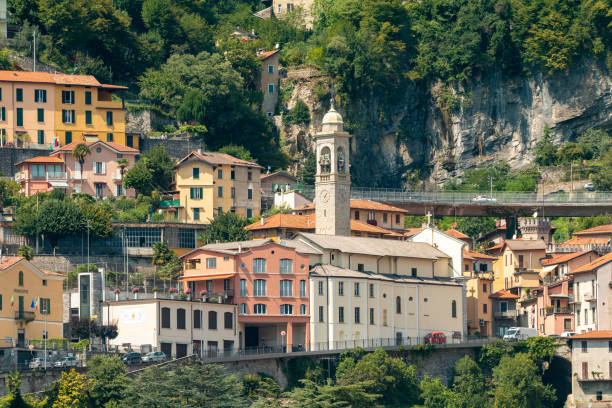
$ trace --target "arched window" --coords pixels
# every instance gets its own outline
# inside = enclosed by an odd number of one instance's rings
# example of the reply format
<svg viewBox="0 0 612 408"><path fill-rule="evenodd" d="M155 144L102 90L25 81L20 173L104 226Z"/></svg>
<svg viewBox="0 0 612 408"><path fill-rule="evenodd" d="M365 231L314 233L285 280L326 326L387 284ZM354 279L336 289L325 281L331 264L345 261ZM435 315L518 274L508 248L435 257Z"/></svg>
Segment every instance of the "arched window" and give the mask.
<svg viewBox="0 0 612 408"><path fill-rule="evenodd" d="M401 314L401 298L402 297L398 296L396 298L396 312L397 314Z"/></svg>
<svg viewBox="0 0 612 408"><path fill-rule="evenodd" d="M164 328L170 328L170 308L164 306L161 310L161 327Z"/></svg>
<svg viewBox="0 0 612 408"><path fill-rule="evenodd" d="M323 147L320 152L319 163L320 173L323 174L329 174L331 170L331 152L329 148L330 147Z"/></svg>
<svg viewBox="0 0 612 408"><path fill-rule="evenodd" d="M457 305L455 300L452 300L451 305L451 313L453 318L456 318L457 316Z"/></svg>
<svg viewBox="0 0 612 408"><path fill-rule="evenodd" d="M339 147L337 150L337 170L339 174L343 174L346 173L346 156L343 148Z"/></svg>
<svg viewBox="0 0 612 408"><path fill-rule="evenodd" d="M18 276L18 282L19 286L23 286L24 284L24 276L23 271L19 271Z"/></svg>
<svg viewBox="0 0 612 408"><path fill-rule="evenodd" d="M177 329L186 329L186 310L182 308L178 308L177 311Z"/></svg>

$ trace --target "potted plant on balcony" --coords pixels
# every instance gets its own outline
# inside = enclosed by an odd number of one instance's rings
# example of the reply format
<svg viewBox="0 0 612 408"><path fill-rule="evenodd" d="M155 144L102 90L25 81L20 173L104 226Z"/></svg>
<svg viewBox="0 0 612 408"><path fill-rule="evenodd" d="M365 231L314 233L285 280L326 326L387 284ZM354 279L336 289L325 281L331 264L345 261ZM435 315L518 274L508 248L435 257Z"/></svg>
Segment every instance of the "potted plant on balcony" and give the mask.
<svg viewBox="0 0 612 408"><path fill-rule="evenodd" d="M158 296L159 288L155 287L152 289L154 296L155 300Z"/></svg>
<svg viewBox="0 0 612 408"><path fill-rule="evenodd" d="M204 289L200 291L200 296L203 302L206 302L207 298L207 291Z"/></svg>
<svg viewBox="0 0 612 408"><path fill-rule="evenodd" d="M171 299L174 299L175 297L176 292L177 294L177 289L174 287L170 287L169 290L170 296L171 294Z"/></svg>
<svg viewBox="0 0 612 408"><path fill-rule="evenodd" d="M114 289L113 292L115 295L115 300L118 301L119 299L120 290L118 287Z"/></svg>
<svg viewBox="0 0 612 408"><path fill-rule="evenodd" d="M134 295L134 299L138 299L138 294L140 290L141 289L137 286L136 286L131 289L133 290L131 290Z"/></svg>
<svg viewBox="0 0 612 408"><path fill-rule="evenodd" d="M190 287L187 287L184 292L187 296L188 300L191 300L191 293L192 291Z"/></svg>

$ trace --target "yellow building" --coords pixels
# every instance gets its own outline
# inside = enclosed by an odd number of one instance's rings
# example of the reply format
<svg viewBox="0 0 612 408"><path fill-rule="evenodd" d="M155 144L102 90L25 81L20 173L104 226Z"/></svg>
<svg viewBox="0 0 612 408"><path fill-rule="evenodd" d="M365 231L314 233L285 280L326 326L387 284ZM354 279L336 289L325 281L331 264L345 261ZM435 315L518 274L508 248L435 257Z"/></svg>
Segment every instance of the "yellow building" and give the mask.
<svg viewBox="0 0 612 408"><path fill-rule="evenodd" d="M8 144L43 147L54 147L88 139L114 142L127 146L137 148L138 140L125 134L125 110L122 101L112 99L116 92L127 88L121 86L102 84L92 75L70 75L39 72L0 71L0 133L4 136L1 144Z"/></svg>
<svg viewBox="0 0 612 408"><path fill-rule="evenodd" d="M167 213L166 219L181 222L208 224L213 217L222 212L234 212L246 218L256 217L260 215L261 202L260 191L260 178L261 168L257 163L245 161L223 153L199 152L191 152L175 166L176 174L176 184L175 199L163 202L161 206Z"/></svg>
<svg viewBox="0 0 612 408"><path fill-rule="evenodd" d="M482 336L493 336L493 319L492 302L489 297L493 292L493 284L494 278L493 265L497 258L493 256L482 254L474 251L464 250L464 277L468 278L466 284L467 325L469 334L473 334L478 333Z"/></svg>
<svg viewBox="0 0 612 408"><path fill-rule="evenodd" d="M4 347L25 347L31 339L52 338L63 338L62 324L63 302L62 296L63 292L62 283L65 277L64 275L39 269L22 257L3 257L0 261L0 342L4 342ZM6 342L10 339L10 344Z"/></svg>
<svg viewBox="0 0 612 408"><path fill-rule="evenodd" d="M501 249L500 258L502 264L504 288L515 295L522 297L526 294L525 289L530 288L535 288L540 286L540 273L543 267L541 262L546 256L546 243L542 240L505 240Z"/></svg>

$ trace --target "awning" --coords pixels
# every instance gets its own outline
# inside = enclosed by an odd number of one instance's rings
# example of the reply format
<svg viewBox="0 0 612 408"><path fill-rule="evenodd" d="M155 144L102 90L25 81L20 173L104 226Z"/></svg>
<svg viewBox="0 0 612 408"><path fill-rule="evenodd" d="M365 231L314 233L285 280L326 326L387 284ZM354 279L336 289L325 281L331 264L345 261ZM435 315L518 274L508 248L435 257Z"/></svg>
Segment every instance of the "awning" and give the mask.
<svg viewBox="0 0 612 408"><path fill-rule="evenodd" d="M556 265L544 266L542 270L541 275L544 276L548 274L554 270L558 267L558 264L554 264Z"/></svg>
<svg viewBox="0 0 612 408"><path fill-rule="evenodd" d="M52 187L57 188L69 188L69 185L64 181L49 181L49 185L50 183Z"/></svg>
<svg viewBox="0 0 612 408"><path fill-rule="evenodd" d="M198 281L205 280L224 279L232 277L236 274L234 273L226 273L224 274L211 274L207 275L189 276L180 278L180 280L185 281Z"/></svg>

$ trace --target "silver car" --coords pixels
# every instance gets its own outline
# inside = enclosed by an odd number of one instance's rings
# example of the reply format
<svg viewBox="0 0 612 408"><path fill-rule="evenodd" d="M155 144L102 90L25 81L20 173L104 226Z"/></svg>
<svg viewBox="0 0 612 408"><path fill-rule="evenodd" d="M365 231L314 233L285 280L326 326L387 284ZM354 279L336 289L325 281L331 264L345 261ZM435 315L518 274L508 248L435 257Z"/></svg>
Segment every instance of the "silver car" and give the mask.
<svg viewBox="0 0 612 408"><path fill-rule="evenodd" d="M55 363L55 367L61 368L70 367L78 367L79 363L77 359L75 357L71 356L67 356L60 360Z"/></svg>
<svg viewBox="0 0 612 408"><path fill-rule="evenodd" d="M156 352L152 352L148 353L142 357L142 361L150 363L151 362L162 362L166 360L166 354L160 351L154 351Z"/></svg>

